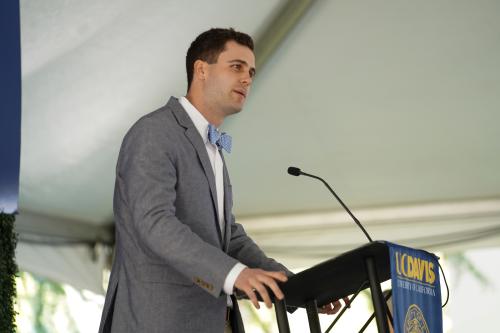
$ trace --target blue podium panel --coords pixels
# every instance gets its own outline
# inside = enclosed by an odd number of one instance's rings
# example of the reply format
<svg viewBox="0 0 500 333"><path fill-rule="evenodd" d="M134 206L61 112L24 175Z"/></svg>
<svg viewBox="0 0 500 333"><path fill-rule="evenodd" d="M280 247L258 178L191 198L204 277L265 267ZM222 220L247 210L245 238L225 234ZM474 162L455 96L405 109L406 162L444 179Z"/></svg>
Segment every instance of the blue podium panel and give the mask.
<svg viewBox="0 0 500 333"><path fill-rule="evenodd" d="M423 332L421 333L443 333L441 301L438 258L434 255L425 251L410 248L387 242L389 249L391 272L394 327L395 333Z"/></svg>

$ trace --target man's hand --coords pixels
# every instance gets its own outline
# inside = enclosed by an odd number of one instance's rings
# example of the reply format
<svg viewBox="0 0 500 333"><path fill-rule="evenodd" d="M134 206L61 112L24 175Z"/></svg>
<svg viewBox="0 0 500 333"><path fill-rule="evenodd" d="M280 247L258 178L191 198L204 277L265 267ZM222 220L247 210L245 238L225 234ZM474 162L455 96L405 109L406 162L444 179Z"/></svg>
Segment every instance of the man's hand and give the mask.
<svg viewBox="0 0 500 333"><path fill-rule="evenodd" d="M284 296L277 283L277 281L282 282L286 282L288 279L284 272L279 272L265 271L261 269L257 269L245 268L238 276L235 282L235 287L245 293L258 310L260 306L255 293L258 292L268 308L272 308L272 301L267 291L266 286L270 288L279 300L283 299Z"/></svg>
<svg viewBox="0 0 500 333"><path fill-rule="evenodd" d="M340 300L337 300L324 306L318 309L318 312L322 314L326 314L331 315L336 313L340 310L342 306ZM348 297L344 297L343 299L347 307L350 307L350 302Z"/></svg>

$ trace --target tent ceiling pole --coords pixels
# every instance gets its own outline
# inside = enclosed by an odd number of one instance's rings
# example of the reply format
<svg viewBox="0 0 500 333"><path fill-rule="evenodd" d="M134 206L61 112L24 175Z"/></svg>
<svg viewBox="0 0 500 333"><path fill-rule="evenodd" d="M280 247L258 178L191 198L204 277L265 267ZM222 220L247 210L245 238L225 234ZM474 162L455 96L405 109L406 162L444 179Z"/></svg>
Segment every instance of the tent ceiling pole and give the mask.
<svg viewBox="0 0 500 333"><path fill-rule="evenodd" d="M19 240L32 242L34 243L48 241L53 242L54 245L60 244L98 244L96 243L111 245L114 243L114 225L105 225L107 226L94 225L80 221L58 217L44 215L23 210L16 218L15 228L15 232L19 234Z"/></svg>
<svg viewBox="0 0 500 333"><path fill-rule="evenodd" d="M266 63L282 42L301 19L317 0L287 0L270 20L268 24L261 30L257 33L255 45L256 65L258 70L262 69Z"/></svg>

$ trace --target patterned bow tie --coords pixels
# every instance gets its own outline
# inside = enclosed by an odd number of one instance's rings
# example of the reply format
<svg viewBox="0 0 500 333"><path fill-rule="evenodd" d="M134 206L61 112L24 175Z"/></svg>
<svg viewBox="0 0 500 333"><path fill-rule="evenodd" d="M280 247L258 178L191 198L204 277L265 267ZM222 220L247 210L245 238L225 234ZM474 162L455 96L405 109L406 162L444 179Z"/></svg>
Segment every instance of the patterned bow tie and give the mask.
<svg viewBox="0 0 500 333"><path fill-rule="evenodd" d="M221 133L219 133L216 127L211 124L209 124L208 129L208 138L210 142L211 143L217 146L219 150L222 149L226 150L229 154L231 151L232 143L232 139L230 135L226 134L225 132Z"/></svg>

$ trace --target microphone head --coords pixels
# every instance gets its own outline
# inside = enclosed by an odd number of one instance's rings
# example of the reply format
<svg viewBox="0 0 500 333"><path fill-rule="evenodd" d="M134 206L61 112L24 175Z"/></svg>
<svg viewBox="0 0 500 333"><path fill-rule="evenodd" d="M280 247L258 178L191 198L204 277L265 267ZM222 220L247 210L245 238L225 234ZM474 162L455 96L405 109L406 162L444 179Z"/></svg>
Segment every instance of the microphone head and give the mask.
<svg viewBox="0 0 500 333"><path fill-rule="evenodd" d="M301 175L302 172L301 172L300 168L294 167L292 167L292 166L288 168L288 172L290 175L297 176Z"/></svg>

